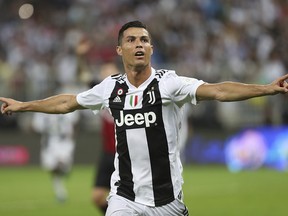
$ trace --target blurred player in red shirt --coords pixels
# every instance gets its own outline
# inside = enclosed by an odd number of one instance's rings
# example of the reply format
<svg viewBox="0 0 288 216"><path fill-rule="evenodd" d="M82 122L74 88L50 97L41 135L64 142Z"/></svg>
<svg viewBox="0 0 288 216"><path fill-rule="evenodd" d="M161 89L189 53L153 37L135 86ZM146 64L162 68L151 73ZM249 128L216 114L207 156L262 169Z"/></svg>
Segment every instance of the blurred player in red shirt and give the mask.
<svg viewBox="0 0 288 216"><path fill-rule="evenodd" d="M93 203L105 214L108 204L106 199L109 193L110 189L110 179L114 169L115 142L114 122L113 118L108 111L104 110L101 114L101 118L102 128L101 132L103 145L103 152L101 155L101 159L99 165L98 165L93 187L92 196Z"/></svg>
<svg viewBox="0 0 288 216"><path fill-rule="evenodd" d="M95 206L101 210L105 214L108 204L106 200L110 190L110 179L112 174L114 170L114 158L116 149L115 148L115 135L114 120L112 116L107 109L100 112L101 118L100 116L101 122L101 130L102 142L103 144L102 149L103 153L101 154L101 158L99 163L96 167L96 173L93 186L92 195L92 200ZM119 73L116 64L108 62L102 65L99 72L101 81L105 78L110 75Z"/></svg>

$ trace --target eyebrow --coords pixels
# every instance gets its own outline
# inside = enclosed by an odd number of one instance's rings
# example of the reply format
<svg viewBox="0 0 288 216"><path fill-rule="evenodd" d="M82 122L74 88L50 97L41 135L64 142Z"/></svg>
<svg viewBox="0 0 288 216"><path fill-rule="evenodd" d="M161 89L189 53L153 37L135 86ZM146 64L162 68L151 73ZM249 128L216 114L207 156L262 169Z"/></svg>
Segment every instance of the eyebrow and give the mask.
<svg viewBox="0 0 288 216"><path fill-rule="evenodd" d="M138 37L136 36L128 35L126 38L129 39L134 39ZM140 39L148 39L150 42L150 37L145 35L146 36L140 36Z"/></svg>

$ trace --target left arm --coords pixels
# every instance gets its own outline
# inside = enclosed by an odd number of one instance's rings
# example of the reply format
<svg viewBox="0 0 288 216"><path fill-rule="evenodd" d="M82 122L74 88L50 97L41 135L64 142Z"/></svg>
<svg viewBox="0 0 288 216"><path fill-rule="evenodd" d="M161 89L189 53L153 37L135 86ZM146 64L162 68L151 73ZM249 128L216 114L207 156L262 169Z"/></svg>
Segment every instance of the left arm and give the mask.
<svg viewBox="0 0 288 216"><path fill-rule="evenodd" d="M288 74L287 74L283 76L270 83L266 85L248 84L235 82L225 82L212 84L206 83L198 87L196 95L198 101L207 100L216 100L224 102L235 101L239 101L249 99L255 97L259 97L269 95L274 95L280 93L288 93L288 83L284 80L288 79Z"/></svg>

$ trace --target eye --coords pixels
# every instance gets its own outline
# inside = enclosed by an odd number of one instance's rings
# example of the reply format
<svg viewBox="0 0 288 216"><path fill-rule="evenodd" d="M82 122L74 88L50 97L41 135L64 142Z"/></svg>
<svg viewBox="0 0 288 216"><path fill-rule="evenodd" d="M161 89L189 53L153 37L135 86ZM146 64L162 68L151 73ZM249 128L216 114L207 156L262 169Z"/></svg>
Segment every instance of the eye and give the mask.
<svg viewBox="0 0 288 216"><path fill-rule="evenodd" d="M149 42L149 39L147 38L142 38L142 42L147 43Z"/></svg>
<svg viewBox="0 0 288 216"><path fill-rule="evenodd" d="M133 37L128 37L127 40L127 42L131 43L132 42L135 40Z"/></svg>

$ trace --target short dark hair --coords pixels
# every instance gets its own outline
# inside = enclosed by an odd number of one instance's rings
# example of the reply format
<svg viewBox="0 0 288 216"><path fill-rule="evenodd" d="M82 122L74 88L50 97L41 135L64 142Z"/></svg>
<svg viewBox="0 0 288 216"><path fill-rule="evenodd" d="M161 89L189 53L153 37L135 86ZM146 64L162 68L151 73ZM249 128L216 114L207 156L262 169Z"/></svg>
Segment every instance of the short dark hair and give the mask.
<svg viewBox="0 0 288 216"><path fill-rule="evenodd" d="M143 28L147 30L147 28L145 24L140 21L136 20L135 21L131 21L123 25L119 31L118 36L118 46L122 44L121 43L123 36L124 31L128 29L129 28L134 27L139 28ZM150 33L149 36L150 38Z"/></svg>

